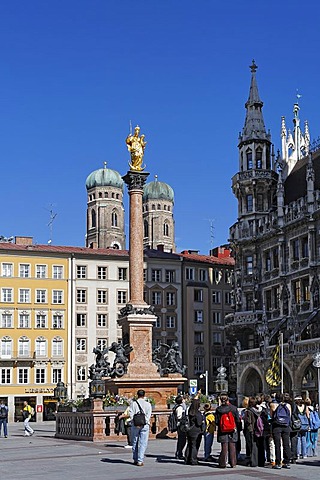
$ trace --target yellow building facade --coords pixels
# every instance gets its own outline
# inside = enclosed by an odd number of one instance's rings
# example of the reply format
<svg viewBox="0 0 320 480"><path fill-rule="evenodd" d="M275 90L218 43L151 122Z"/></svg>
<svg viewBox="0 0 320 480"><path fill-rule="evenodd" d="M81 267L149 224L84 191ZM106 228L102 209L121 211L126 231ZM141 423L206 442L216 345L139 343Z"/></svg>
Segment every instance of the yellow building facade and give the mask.
<svg viewBox="0 0 320 480"><path fill-rule="evenodd" d="M69 263L68 256L52 249L34 245L26 239L21 239L21 244L0 243L0 398L4 399L9 408L9 421L20 421L23 401L27 400L35 409L38 421L54 419L55 403L53 396L54 388L59 381L67 382L68 322L68 273Z"/></svg>

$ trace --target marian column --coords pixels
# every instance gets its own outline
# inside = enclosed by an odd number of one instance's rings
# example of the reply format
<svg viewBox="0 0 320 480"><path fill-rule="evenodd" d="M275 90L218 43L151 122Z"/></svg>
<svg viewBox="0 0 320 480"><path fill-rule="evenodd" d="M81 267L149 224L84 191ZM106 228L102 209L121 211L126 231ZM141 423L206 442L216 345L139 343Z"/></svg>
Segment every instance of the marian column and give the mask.
<svg viewBox="0 0 320 480"><path fill-rule="evenodd" d="M128 376L138 378L152 377L159 378L157 367L152 361L152 328L156 321L156 317L153 313L153 309L144 301L143 294L144 289L143 274L143 225L142 204L143 188L150 173L144 172L143 157L146 143L144 139L144 135L140 135L140 129L137 125L134 132L127 137L126 142L131 156L130 169L123 178L128 187L129 197L130 221L129 246L129 279L130 299L126 307L122 309L118 323L122 326L124 343L128 343L134 348L130 355L130 362L128 366Z"/></svg>

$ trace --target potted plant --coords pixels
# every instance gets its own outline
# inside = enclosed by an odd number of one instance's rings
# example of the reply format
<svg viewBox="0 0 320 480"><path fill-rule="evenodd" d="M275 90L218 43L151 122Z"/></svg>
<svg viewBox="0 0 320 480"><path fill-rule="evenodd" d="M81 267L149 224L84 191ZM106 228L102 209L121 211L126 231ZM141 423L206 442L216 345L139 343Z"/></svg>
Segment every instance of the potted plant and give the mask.
<svg viewBox="0 0 320 480"><path fill-rule="evenodd" d="M176 395L172 394L166 399L167 407L168 409L172 409L174 407L175 403L175 401Z"/></svg>
<svg viewBox="0 0 320 480"><path fill-rule="evenodd" d="M106 411L111 410L109 411L119 410L117 411L125 410L129 404L129 400L127 397L113 394L113 393L108 392L104 398L103 402L104 410Z"/></svg>

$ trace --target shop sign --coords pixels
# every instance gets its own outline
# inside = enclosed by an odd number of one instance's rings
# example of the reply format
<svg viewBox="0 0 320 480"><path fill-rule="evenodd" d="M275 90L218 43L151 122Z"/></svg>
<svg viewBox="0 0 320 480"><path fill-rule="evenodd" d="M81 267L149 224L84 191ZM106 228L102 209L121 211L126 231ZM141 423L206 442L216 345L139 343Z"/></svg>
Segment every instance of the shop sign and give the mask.
<svg viewBox="0 0 320 480"><path fill-rule="evenodd" d="M26 388L25 391L25 393L32 394L30 393L34 394L39 393L39 394L50 393L54 394L54 388Z"/></svg>
<svg viewBox="0 0 320 480"><path fill-rule="evenodd" d="M43 406L40 404L36 406L36 412L38 413L42 413L43 409Z"/></svg>

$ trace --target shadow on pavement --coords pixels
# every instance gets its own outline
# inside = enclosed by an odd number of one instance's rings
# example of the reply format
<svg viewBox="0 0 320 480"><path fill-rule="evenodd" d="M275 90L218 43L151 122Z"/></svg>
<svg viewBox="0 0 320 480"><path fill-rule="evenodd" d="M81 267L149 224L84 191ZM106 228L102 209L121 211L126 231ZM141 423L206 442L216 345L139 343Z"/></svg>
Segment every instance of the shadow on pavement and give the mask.
<svg viewBox="0 0 320 480"><path fill-rule="evenodd" d="M133 465L133 461L128 461L120 459L113 459L107 458L103 458L99 461L106 463L115 464L120 464Z"/></svg>

